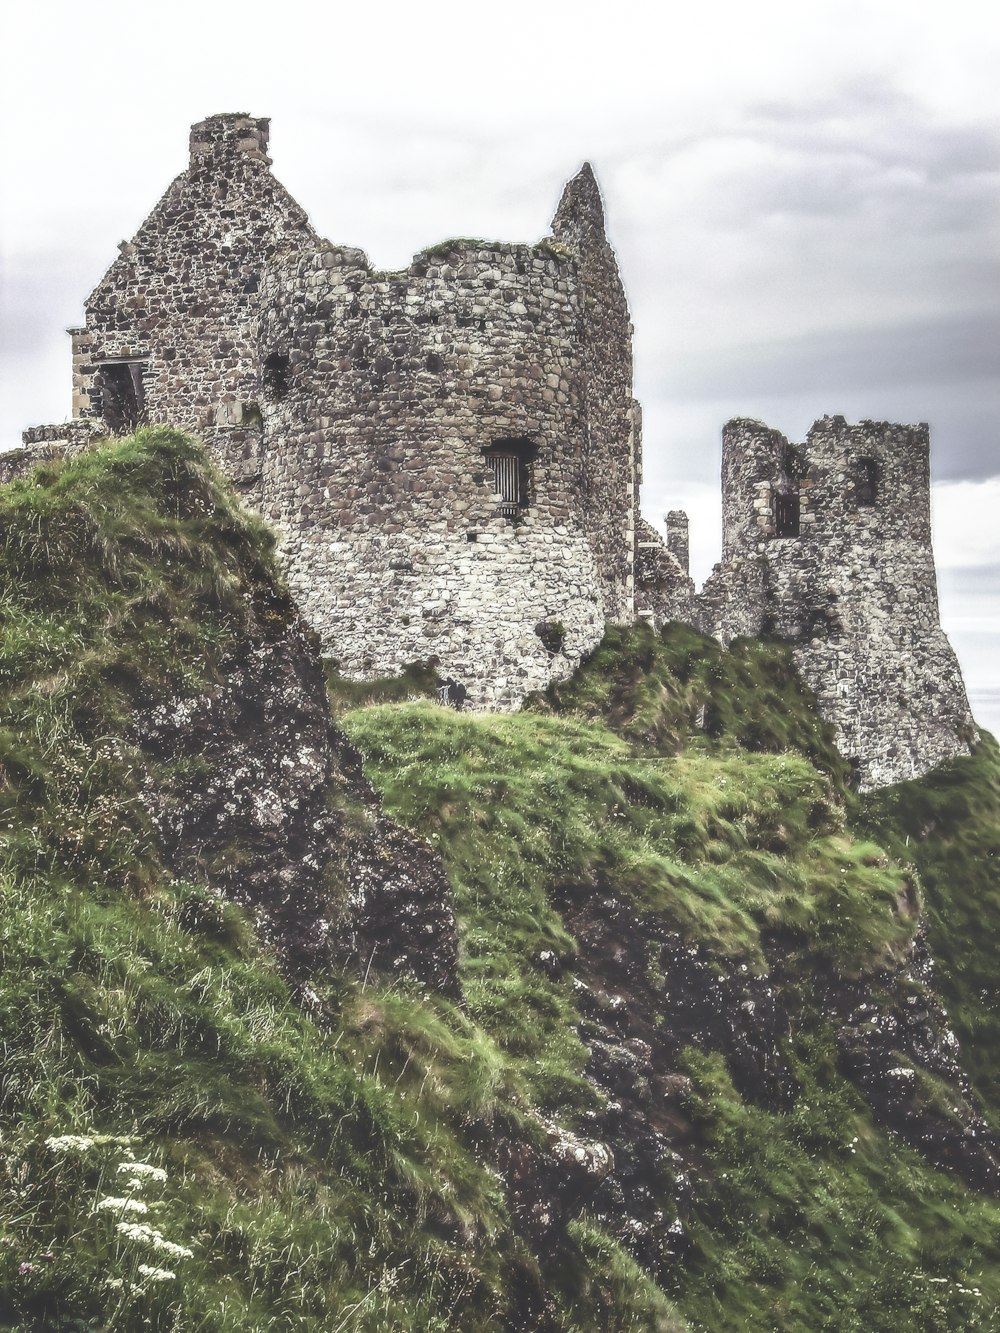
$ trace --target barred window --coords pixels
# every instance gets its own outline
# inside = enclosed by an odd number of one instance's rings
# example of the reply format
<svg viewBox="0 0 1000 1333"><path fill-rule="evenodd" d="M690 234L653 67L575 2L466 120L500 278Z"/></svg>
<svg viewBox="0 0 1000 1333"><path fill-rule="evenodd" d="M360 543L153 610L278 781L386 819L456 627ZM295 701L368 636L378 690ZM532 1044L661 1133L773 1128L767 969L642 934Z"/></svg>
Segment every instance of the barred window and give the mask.
<svg viewBox="0 0 1000 1333"><path fill-rule="evenodd" d="M495 452L487 456L493 472L498 509L502 512L515 512L522 504L521 461L517 454Z"/></svg>
<svg viewBox="0 0 1000 1333"><path fill-rule="evenodd" d="M537 446L528 438L498 440L483 448L484 461L488 464L492 477L496 512L500 514L515 515L524 511L530 502L531 482L531 465L537 453Z"/></svg>

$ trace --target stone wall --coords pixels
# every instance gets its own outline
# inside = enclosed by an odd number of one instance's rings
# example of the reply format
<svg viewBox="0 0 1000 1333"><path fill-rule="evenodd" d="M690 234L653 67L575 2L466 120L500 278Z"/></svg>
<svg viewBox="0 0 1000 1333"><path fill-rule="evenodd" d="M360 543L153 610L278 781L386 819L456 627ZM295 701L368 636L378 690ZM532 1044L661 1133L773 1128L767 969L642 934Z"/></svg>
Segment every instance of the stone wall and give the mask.
<svg viewBox="0 0 1000 1333"><path fill-rule="evenodd" d="M856 764L861 787L874 787L917 776L956 754L967 753L976 734L958 662L940 626L930 526L929 440L927 427L865 421L852 426L836 415L816 422L800 446L755 421L729 422L723 436L724 555L697 602L702 628L725 640L740 635L775 634L793 641L798 668L817 695L822 713L836 725L841 751Z"/></svg>
<svg viewBox="0 0 1000 1333"><path fill-rule="evenodd" d="M595 540L590 507L592 458L588 451L588 376L577 260L562 247L452 242L420 255L404 273L373 273L360 251L328 247L288 258L267 276L261 336L265 454L261 508L283 534L282 548L292 587L329 650L350 675L383 675L412 660L439 659L441 673L466 689L472 703L511 708L529 691L567 673L600 639L609 610L624 606L627 529L619 528L611 570L600 564L612 541ZM520 477L520 502L501 504L492 452L515 456Z"/></svg>
<svg viewBox="0 0 1000 1333"><path fill-rule="evenodd" d="M309 244L315 237L304 213L272 175L267 155L268 121L238 113L209 118L191 128L189 168L177 177L130 242L121 242L119 255L86 302L86 327L72 330L74 416L94 419L114 434L133 423L118 420L123 406L115 399L131 393L126 375L140 394L139 419L165 422L194 432L207 441L235 482L251 485L260 468L260 422L258 406L256 324L263 271L272 256Z"/></svg>
<svg viewBox="0 0 1000 1333"><path fill-rule="evenodd" d="M683 565L676 549L666 542L646 520L639 518L636 533L635 578L637 616L659 627L671 621L694 624L698 621L695 586L688 573L686 554L686 515L682 515L684 522L685 545L678 544L685 559ZM677 538L677 517L672 535ZM673 511L676 517L682 511Z"/></svg>
<svg viewBox="0 0 1000 1333"><path fill-rule="evenodd" d="M641 413L632 395L632 328L628 306L614 253L607 239L600 191L590 165L586 164L566 186L552 224L553 238L577 256L587 429L582 512L603 578L608 619L628 621L634 617L634 556L639 484L641 480Z"/></svg>

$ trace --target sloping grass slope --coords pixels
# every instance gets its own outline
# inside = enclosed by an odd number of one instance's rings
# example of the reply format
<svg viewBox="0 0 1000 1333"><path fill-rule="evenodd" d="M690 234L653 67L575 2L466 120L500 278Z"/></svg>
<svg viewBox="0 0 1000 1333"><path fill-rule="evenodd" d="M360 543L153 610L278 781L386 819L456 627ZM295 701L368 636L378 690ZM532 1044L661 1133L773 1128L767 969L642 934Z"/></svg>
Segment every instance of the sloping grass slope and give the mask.
<svg viewBox="0 0 1000 1333"><path fill-rule="evenodd" d="M793 1018L784 1053L795 1082L791 1104L768 1107L741 1097L719 1053L689 1049L680 1070L691 1079L689 1142L681 1147L689 1178L664 1180L660 1202L670 1217L676 1194L689 1192L681 1250L656 1275L694 1328L709 1330L978 1330L1000 1325L1000 1207L952 1179L877 1125L865 1100L840 1070L835 1025L813 990L816 976L849 984L887 976L906 957L920 920L911 907L919 895L910 856L893 862L857 818L844 786L846 771L780 645L736 644L729 653L683 628L659 635L614 629L579 675L516 716L467 716L421 702L368 707L344 719L392 813L437 841L453 881L460 921L463 978L472 1015L520 1064L531 1093L553 1112L586 1120L590 1101L573 964L589 942L569 936L556 904L567 884L623 899L730 967L778 976ZM971 863L992 845L993 783L970 761L970 773L955 776L950 828L962 825ZM976 983L998 976L986 946L980 953ZM970 781L981 803L962 814L960 793ZM890 816L878 832L904 844ZM947 956L944 918L933 928ZM972 1059L987 1066L993 1045Z"/></svg>
<svg viewBox="0 0 1000 1333"><path fill-rule="evenodd" d="M196 444L171 430L150 429L0 489L0 1327L219 1330L359 1330L548 1327L560 1329L674 1327L665 1300L610 1242L568 1242L566 1255L539 1257L515 1232L488 1146L494 1132L537 1134L514 1069L494 1041L457 1008L435 998L325 973L289 984L243 914L198 884L175 881L162 863L142 798L145 783L163 781L134 741L136 718L145 710L198 694L218 683L227 652L264 617L289 615L268 532L243 511ZM577 1272L572 1295L544 1300L542 1260Z"/></svg>

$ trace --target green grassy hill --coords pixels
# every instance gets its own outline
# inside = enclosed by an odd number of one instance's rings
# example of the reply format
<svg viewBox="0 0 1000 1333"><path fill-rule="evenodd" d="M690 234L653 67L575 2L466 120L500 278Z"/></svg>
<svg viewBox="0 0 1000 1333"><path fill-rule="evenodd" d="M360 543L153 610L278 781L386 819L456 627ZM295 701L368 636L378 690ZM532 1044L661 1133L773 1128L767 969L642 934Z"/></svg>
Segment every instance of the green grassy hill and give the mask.
<svg viewBox="0 0 1000 1333"><path fill-rule="evenodd" d="M993 741L940 773L860 801L846 789L846 770L779 644L718 645L682 628L615 630L576 677L514 716L460 714L419 696L428 673L358 690L329 673L332 704L391 817L431 841L449 874L462 998L352 960L351 846L373 821L336 741L323 772L323 864L289 896L280 859L299 856L299 836L267 841L240 807L214 841L183 818L213 776L205 751L151 744L151 719L209 714L236 725L220 701L262 646L294 657L304 700L316 669L275 569L272 542L184 436L158 429L40 470L0 490L0 1321L9 1329L383 1330L958 1330L1000 1327L1000 1191L993 1137L1000 1115L995 1067L1000 756ZM315 929L304 943L295 926L296 898Z"/></svg>

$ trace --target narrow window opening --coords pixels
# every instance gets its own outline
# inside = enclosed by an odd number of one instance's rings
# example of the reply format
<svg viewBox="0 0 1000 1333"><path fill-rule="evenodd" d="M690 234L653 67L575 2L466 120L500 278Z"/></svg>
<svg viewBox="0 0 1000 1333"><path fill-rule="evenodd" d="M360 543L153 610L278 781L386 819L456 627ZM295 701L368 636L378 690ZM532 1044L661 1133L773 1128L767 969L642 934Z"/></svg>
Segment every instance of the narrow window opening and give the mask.
<svg viewBox="0 0 1000 1333"><path fill-rule="evenodd" d="M776 537L796 537L800 535L800 502L798 493L779 493L774 494L774 524Z"/></svg>
<svg viewBox="0 0 1000 1333"><path fill-rule="evenodd" d="M855 495L858 506L871 506L876 503L878 496L879 471L878 465L874 459L869 457L858 459L855 465Z"/></svg>
<svg viewBox="0 0 1000 1333"><path fill-rule="evenodd" d="M529 501L530 477L530 465L537 452L537 447L528 439L500 440L484 449L484 456L491 469L497 513L515 516L527 507Z"/></svg>
<svg viewBox="0 0 1000 1333"><path fill-rule="evenodd" d="M279 401L287 395L289 388L290 359L286 354L276 352L269 355L265 360L263 366L263 387L268 397L275 401Z"/></svg>
<svg viewBox="0 0 1000 1333"><path fill-rule="evenodd" d="M143 364L138 362L102 363L97 378L101 399L102 416L110 433L116 435L126 434L145 422L146 416L143 377Z"/></svg>
<svg viewBox="0 0 1000 1333"><path fill-rule="evenodd" d="M799 480L802 473L802 466L799 454L792 446L786 445L781 454L780 471L776 480L772 503L774 537L798 537L800 533L800 505Z"/></svg>

